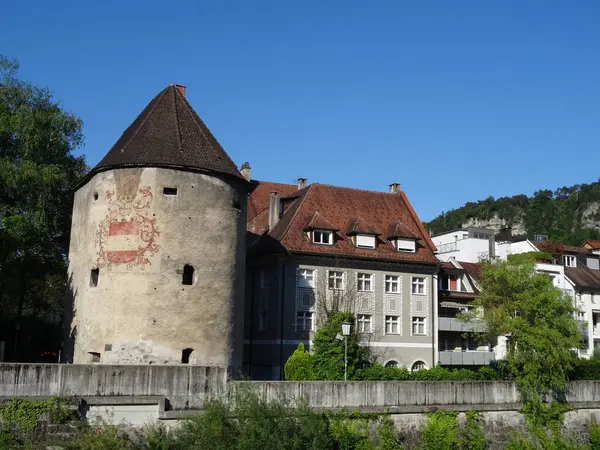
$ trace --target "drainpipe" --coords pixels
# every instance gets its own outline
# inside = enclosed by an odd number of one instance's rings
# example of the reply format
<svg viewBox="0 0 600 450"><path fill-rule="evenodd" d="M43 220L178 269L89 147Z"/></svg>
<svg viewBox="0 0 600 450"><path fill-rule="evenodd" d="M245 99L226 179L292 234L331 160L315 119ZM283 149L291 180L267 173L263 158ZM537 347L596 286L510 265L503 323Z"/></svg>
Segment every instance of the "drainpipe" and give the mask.
<svg viewBox="0 0 600 450"><path fill-rule="evenodd" d="M283 337L284 329L284 320L285 298L285 280L286 274L285 270L288 260L286 259L282 265L281 279L280 312L280 362L280 379L283 380L284 378L284 370L283 351L284 341Z"/></svg>
<svg viewBox="0 0 600 450"><path fill-rule="evenodd" d="M253 369L253 347L254 329L253 325L254 321L254 301L255 297L254 293L255 285L255 273L256 269L254 266L251 271L250 284L251 287L250 292L250 304L249 337L248 370L250 379L252 379Z"/></svg>
<svg viewBox="0 0 600 450"><path fill-rule="evenodd" d="M438 345L439 339L438 320L439 322L438 315L438 275L437 273L432 276L433 310L432 324L433 330L433 340L434 338L433 347L434 354L433 357L433 364L434 368L438 363L439 359Z"/></svg>

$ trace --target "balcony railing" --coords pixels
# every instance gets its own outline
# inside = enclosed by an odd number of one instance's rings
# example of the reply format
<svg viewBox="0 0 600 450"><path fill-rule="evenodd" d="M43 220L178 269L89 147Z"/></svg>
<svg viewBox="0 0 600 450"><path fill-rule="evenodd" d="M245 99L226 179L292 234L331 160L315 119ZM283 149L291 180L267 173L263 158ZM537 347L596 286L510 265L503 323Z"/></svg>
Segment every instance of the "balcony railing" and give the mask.
<svg viewBox="0 0 600 450"><path fill-rule="evenodd" d="M458 250L457 249L457 244L456 242L453 242L449 243L436 245L439 254L440 253L444 253L454 251Z"/></svg>
<svg viewBox="0 0 600 450"><path fill-rule="evenodd" d="M486 332L483 322L479 321L473 321L465 322L456 318L440 317L438 319L438 329L441 331L473 332Z"/></svg>
<svg viewBox="0 0 600 450"><path fill-rule="evenodd" d="M441 365L447 365L458 366L467 365L476 366L489 365L495 358L493 352L489 351L439 351L439 361Z"/></svg>

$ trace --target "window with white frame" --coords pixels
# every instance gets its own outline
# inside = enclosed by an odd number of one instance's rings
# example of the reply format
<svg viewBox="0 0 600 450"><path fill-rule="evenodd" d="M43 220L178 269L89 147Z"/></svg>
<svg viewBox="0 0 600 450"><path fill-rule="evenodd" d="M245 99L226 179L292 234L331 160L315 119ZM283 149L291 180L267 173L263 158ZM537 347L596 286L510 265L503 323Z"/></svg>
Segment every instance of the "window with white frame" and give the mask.
<svg viewBox="0 0 600 450"><path fill-rule="evenodd" d="M425 282L425 278L421 277L412 277L412 294L425 295L426 293Z"/></svg>
<svg viewBox="0 0 600 450"><path fill-rule="evenodd" d="M296 331L313 331L313 319L314 313L306 311L298 311L296 319Z"/></svg>
<svg viewBox="0 0 600 450"><path fill-rule="evenodd" d="M299 271L299 287L315 287L315 270L313 269L302 269L302 267Z"/></svg>
<svg viewBox="0 0 600 450"><path fill-rule="evenodd" d="M371 248L371 249L375 248L376 244L376 237L372 235L367 235L357 234L355 240L356 238L356 246L360 248Z"/></svg>
<svg viewBox="0 0 600 450"><path fill-rule="evenodd" d="M385 277L385 292L388 293L399 293L399 276L387 275Z"/></svg>
<svg viewBox="0 0 600 450"><path fill-rule="evenodd" d="M400 326L400 317L398 316L385 316L385 334L399 334Z"/></svg>
<svg viewBox="0 0 600 450"><path fill-rule="evenodd" d="M412 334L415 335L425 335L425 321L426 319L422 317L413 317L412 320Z"/></svg>
<svg viewBox="0 0 600 450"><path fill-rule="evenodd" d="M328 280L328 285L329 289L334 290L342 290L343 288L343 272L339 271L329 271Z"/></svg>
<svg viewBox="0 0 600 450"><path fill-rule="evenodd" d="M426 369L426 364L422 361L418 361L414 363L411 368L411 372L415 372L417 371Z"/></svg>
<svg viewBox="0 0 600 450"><path fill-rule="evenodd" d="M573 255L563 255L563 264L568 267L576 267L576 257Z"/></svg>
<svg viewBox="0 0 600 450"><path fill-rule="evenodd" d="M372 331L372 315L360 314L357 317L358 328L359 332L364 333L371 333Z"/></svg>
<svg viewBox="0 0 600 450"><path fill-rule="evenodd" d="M399 366L398 362L394 360L389 360L385 365L385 367L391 367L395 368L399 367Z"/></svg>
<svg viewBox="0 0 600 450"><path fill-rule="evenodd" d="M583 322L585 321L585 312L579 311L577 313L577 320Z"/></svg>
<svg viewBox="0 0 600 450"><path fill-rule="evenodd" d="M416 250L416 241L413 239L403 239L399 238L397 239L396 240L396 247L399 252L415 252Z"/></svg>
<svg viewBox="0 0 600 450"><path fill-rule="evenodd" d="M372 275L373 274L363 273L358 273L357 276L357 290L360 292L370 292L373 290Z"/></svg>
<svg viewBox="0 0 600 450"><path fill-rule="evenodd" d="M319 230L314 230L312 233L313 239L313 243L323 245L332 245L333 243L333 232L331 231Z"/></svg>

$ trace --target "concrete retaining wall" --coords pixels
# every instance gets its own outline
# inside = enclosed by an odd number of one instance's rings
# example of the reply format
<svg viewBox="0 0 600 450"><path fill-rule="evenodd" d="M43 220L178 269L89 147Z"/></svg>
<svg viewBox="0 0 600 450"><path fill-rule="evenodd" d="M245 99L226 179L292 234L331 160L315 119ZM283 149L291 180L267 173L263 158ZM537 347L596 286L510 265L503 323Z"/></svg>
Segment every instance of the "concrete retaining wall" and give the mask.
<svg viewBox="0 0 600 450"><path fill-rule="evenodd" d="M0 369L0 398L23 397L49 397L53 396L102 397L160 396L166 398L171 409L201 409L206 399L225 391L227 383L227 371L221 368L194 366L135 366L131 365L121 366L91 364L86 365L38 364L1 364Z"/></svg>
<svg viewBox="0 0 600 450"><path fill-rule="evenodd" d="M202 409L207 399L249 387L269 399L283 398L294 399L305 399L312 408L339 409L343 408L404 413L426 412L437 409L495 411L519 409L519 394L515 385L509 382L492 381L470 382L425 382L410 381L368 382L253 382L227 381L227 371L221 368L194 366L115 365L1 364L0 369L0 400L15 397L80 397L90 404L118 404L137 405L162 402L161 412ZM570 384L566 399L575 409L600 408L600 381L579 381Z"/></svg>

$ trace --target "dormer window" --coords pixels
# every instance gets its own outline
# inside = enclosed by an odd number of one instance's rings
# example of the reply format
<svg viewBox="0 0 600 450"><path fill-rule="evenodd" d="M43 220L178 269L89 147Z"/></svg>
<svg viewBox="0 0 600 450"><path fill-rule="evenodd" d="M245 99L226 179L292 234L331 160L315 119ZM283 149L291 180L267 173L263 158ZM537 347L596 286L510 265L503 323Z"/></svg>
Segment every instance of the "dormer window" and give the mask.
<svg viewBox="0 0 600 450"><path fill-rule="evenodd" d="M356 236L356 246L359 248L363 248L374 249L376 246L376 238L374 235L358 234Z"/></svg>
<svg viewBox="0 0 600 450"><path fill-rule="evenodd" d="M563 262L564 266L569 267L576 267L576 256L572 255L563 255Z"/></svg>
<svg viewBox="0 0 600 450"><path fill-rule="evenodd" d="M416 241L413 239L409 239L397 238L396 240L395 238L395 243L396 249L400 252L409 252L413 253L416 252Z"/></svg>
<svg viewBox="0 0 600 450"><path fill-rule="evenodd" d="M320 230L313 230L312 235L313 243L321 245L333 245L333 233L332 231Z"/></svg>

